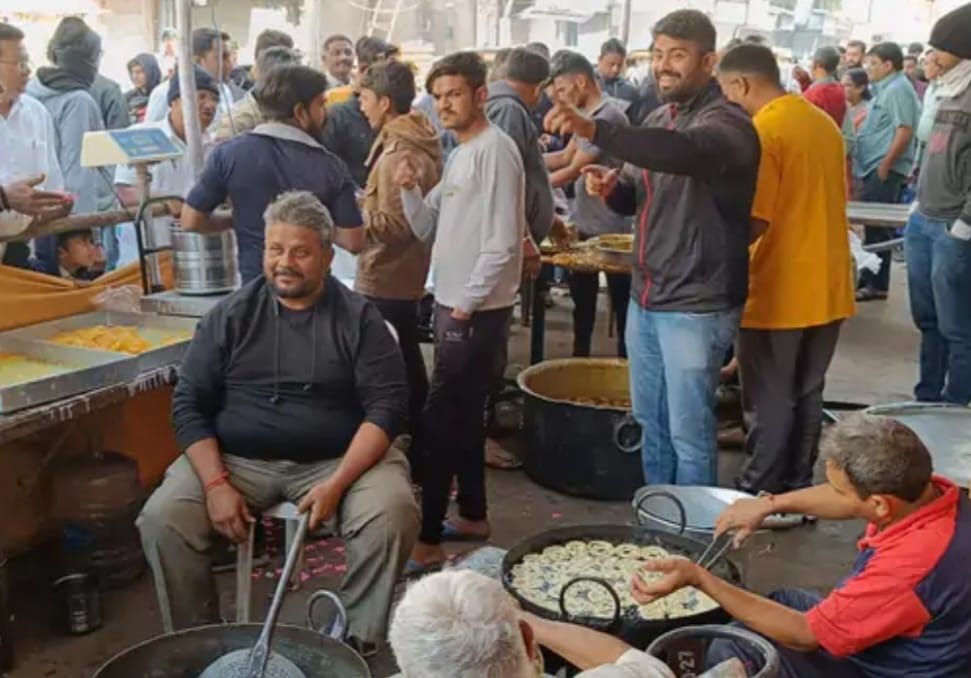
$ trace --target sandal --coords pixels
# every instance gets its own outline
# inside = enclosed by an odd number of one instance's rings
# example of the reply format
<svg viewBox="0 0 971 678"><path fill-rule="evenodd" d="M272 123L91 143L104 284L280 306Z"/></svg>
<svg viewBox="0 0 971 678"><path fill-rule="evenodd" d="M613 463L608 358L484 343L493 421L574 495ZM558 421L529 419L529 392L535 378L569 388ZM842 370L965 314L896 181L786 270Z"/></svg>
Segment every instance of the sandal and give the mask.
<svg viewBox="0 0 971 678"><path fill-rule="evenodd" d="M423 564L409 558L402 574L402 578L409 579L419 578L432 573L440 571L445 566L445 561L432 562Z"/></svg>
<svg viewBox="0 0 971 678"><path fill-rule="evenodd" d="M523 464L516 456L500 447L499 445L491 443L487 443L485 450L485 464L491 468L499 470L517 470L522 468Z"/></svg>
<svg viewBox="0 0 971 678"><path fill-rule="evenodd" d="M464 532L458 529L454 524L449 521L443 522L442 537L442 542L483 542L488 541L491 535L481 535Z"/></svg>
<svg viewBox="0 0 971 678"><path fill-rule="evenodd" d="M865 302L877 300L886 300L889 295L885 292L879 291L869 287L865 287L858 290L856 294L856 302Z"/></svg>

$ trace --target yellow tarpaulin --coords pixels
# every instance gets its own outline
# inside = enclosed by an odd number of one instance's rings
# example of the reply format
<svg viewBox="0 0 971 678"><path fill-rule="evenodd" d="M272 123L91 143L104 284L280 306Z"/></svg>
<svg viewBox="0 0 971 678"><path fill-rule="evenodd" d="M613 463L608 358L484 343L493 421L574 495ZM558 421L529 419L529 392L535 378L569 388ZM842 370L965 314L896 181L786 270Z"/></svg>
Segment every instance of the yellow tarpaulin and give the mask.
<svg viewBox="0 0 971 678"><path fill-rule="evenodd" d="M141 288L140 270L137 262L120 268L89 283L83 283L13 267L0 265L0 332L28 325L98 310L95 300L108 289L131 285ZM160 257L163 281L167 289L172 287L171 254L163 253Z"/></svg>

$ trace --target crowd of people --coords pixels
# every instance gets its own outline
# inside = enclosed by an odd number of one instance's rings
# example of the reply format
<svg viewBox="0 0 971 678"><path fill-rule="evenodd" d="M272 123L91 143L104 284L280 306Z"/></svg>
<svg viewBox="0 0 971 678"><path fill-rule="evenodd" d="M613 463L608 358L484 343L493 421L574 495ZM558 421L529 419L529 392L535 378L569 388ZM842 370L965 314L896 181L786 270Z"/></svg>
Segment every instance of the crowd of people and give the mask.
<svg viewBox="0 0 971 678"><path fill-rule="evenodd" d="M938 20L927 52L907 57L896 43L820 48L794 89L769 46L744 41L720 50L712 20L697 10L677 10L653 26L652 72L638 87L622 78L626 47L609 39L595 64L579 53L533 45L502 50L490 70L475 51L456 52L435 62L419 95L414 71L396 47L376 38L328 37L321 66L303 65L289 34L267 30L257 38L253 68L239 69L231 35L203 27L189 35L206 165L198 177L183 157L152 167L150 194L171 197L171 217L152 222L152 241L165 245L174 218L186 232L236 231L242 285L204 317L185 357L173 400L173 425L182 452L138 520L167 631L218 621L220 614L208 558L216 533L243 542L256 513L286 499L345 540L349 563L340 594L349 611L352 644L367 656L385 636L396 581L442 568L445 541L483 541L491 536L484 467L486 404L505 374L511 315L524 280L550 281L540 268L539 243L633 232L632 273L607 275L621 356L628 356L633 415L641 427L645 483L717 486L716 392L727 365L741 374L748 460L734 484L760 497L729 510L718 529L749 531L774 512L871 521L858 566L844 586L823 600L792 593L767 600L732 587L685 561L665 561L651 567L666 575L657 583L633 582L643 602L690 584L704 590L737 619L784 648L787 676L964 675L971 669L967 623L971 591L955 573L970 554L967 498L931 472L928 453L912 434L889 420L865 418L839 428L826 455L827 485L812 488L821 432L823 384L843 324L859 302L887 298L892 256L854 280L847 200L898 203L909 186L916 195L905 239L912 313L921 333L919 401L971 403L971 131L971 9L970 4ZM68 17L54 31L46 65L33 74L19 29L0 23L0 205L4 232L42 220L139 204L133 168L81 168L79 151L85 133L121 127L156 128L184 146L187 128L171 32L159 55L141 54L128 63L133 88L126 93L98 73L102 39L81 19ZM533 676L539 643L605 675L668 676L663 665L602 636L576 640L599 650L584 655L563 630L517 614L497 587L442 574L411 590L391 627L391 641L406 676ZM88 281L122 262L115 228L61 233L5 250L3 263ZM595 274L571 273L575 357L589 356L601 279ZM431 272L435 353L429 371L420 352L419 313ZM332 274L335 257L357 255L352 291ZM891 230L867 227L871 246L891 239ZM466 635L435 631L466 616ZM717 652L749 661L742 648L721 644ZM480 635L498 640L490 650L472 651ZM458 515L447 516L454 487Z"/></svg>

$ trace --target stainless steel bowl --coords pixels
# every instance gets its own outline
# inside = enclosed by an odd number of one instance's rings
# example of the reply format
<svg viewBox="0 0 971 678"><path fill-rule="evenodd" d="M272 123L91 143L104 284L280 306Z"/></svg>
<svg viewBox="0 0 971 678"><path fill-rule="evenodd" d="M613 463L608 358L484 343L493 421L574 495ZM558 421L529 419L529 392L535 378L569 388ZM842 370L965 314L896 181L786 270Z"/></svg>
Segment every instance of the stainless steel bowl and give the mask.
<svg viewBox="0 0 971 678"><path fill-rule="evenodd" d="M237 243L234 231L230 229L215 233L195 233L183 231L179 226L173 226L172 236L175 288L178 293L190 295L202 295L217 294L231 291L236 288L238 279Z"/></svg>

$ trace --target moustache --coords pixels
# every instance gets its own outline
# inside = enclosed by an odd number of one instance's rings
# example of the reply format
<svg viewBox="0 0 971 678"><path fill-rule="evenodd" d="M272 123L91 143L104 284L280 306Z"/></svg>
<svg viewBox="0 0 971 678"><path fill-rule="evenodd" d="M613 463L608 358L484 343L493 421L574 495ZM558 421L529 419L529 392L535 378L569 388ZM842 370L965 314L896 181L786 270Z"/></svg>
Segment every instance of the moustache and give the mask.
<svg viewBox="0 0 971 678"><path fill-rule="evenodd" d="M657 77L661 77L680 78L680 74L672 72L667 71L663 71L659 73L658 72Z"/></svg>
<svg viewBox="0 0 971 678"><path fill-rule="evenodd" d="M287 276L303 279L304 276L298 271L294 269L286 268L278 268L273 270L274 277Z"/></svg>

